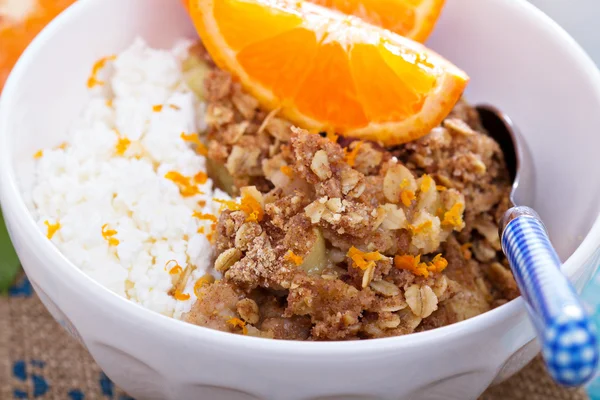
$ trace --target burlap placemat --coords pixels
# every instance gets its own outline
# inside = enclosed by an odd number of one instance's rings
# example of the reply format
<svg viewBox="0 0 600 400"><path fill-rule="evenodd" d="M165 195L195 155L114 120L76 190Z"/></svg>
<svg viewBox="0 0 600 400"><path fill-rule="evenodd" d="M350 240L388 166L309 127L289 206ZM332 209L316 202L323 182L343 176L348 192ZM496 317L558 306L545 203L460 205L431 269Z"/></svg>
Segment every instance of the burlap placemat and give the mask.
<svg viewBox="0 0 600 400"><path fill-rule="evenodd" d="M53 319L33 292L26 279L22 279L12 290L9 297L0 298L0 399L49 399L84 400L95 399L132 400L106 377L84 348L67 334ZM571 391L562 389L556 386L545 372L541 362L538 358L519 374L506 383L491 389L482 396L480 400L588 400L584 391Z"/></svg>

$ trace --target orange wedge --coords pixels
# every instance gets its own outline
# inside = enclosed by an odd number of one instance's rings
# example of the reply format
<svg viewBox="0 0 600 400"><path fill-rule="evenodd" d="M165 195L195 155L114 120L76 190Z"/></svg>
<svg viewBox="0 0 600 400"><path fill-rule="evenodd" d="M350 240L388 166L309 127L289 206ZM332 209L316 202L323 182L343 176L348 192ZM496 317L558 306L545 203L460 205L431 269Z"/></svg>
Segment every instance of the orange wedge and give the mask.
<svg viewBox="0 0 600 400"><path fill-rule="evenodd" d="M372 24L377 25L406 37L423 43L429 36L435 26L443 8L445 0L308 0L314 3L339 11L346 14L356 16Z"/></svg>
<svg viewBox="0 0 600 400"><path fill-rule="evenodd" d="M350 137L379 141L388 145L400 144L425 135L445 118L459 99L468 81L467 75L449 62L420 44L383 29L308 2L288 0L189 0L190 14L204 44L219 67L231 72L249 93L256 97L266 109L279 109L279 114L304 128L325 131L334 131Z"/></svg>
<svg viewBox="0 0 600 400"><path fill-rule="evenodd" d="M367 22L384 28L419 42L424 42L432 32L445 4L445 0L307 0L312 2L343 13L356 16ZM184 6L188 8L188 0L181 0Z"/></svg>

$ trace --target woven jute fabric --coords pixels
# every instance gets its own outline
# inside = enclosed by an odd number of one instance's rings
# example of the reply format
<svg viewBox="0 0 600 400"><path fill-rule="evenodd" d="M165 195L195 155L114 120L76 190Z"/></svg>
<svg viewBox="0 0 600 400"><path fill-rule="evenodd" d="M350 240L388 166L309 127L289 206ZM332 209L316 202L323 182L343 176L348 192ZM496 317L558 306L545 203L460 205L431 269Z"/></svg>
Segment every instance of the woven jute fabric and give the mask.
<svg viewBox="0 0 600 400"><path fill-rule="evenodd" d="M101 370L82 346L68 335L53 319L33 292L26 279L22 279L11 291L9 297L0 297L0 399L49 399L84 400L93 399L132 400L129 396L117 388ZM505 383L487 391L479 400L585 400L589 399L583 391L566 390L555 386L545 371L541 359L536 359L519 374Z"/></svg>

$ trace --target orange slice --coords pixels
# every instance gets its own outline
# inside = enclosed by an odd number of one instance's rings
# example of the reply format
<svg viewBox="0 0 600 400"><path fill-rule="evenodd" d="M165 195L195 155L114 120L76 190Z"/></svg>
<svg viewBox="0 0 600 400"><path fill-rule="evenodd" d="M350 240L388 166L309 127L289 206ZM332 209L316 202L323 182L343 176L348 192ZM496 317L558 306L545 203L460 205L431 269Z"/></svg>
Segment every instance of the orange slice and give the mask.
<svg viewBox="0 0 600 400"><path fill-rule="evenodd" d="M56 16L76 0L0 0L0 91L6 79L12 68L26 47L41 30Z"/></svg>
<svg viewBox="0 0 600 400"><path fill-rule="evenodd" d="M420 44L383 29L308 2L288 0L189 0L190 15L206 47L219 67L229 71L238 79L246 90L258 99L266 109L279 109L280 114L302 127L322 131L335 131L346 136L383 142L388 145L403 143L425 135L446 117L460 97L468 81L466 74L452 64Z"/></svg>
<svg viewBox="0 0 600 400"><path fill-rule="evenodd" d="M312 2L343 13L356 16L367 22L384 28L419 42L424 42L432 32L445 4L445 0L307 0ZM188 8L188 0L181 0L184 6Z"/></svg>
<svg viewBox="0 0 600 400"><path fill-rule="evenodd" d="M356 16L372 24L377 25L414 40L423 42L427 39L434 28L443 8L445 0L308 0L314 3L351 15Z"/></svg>

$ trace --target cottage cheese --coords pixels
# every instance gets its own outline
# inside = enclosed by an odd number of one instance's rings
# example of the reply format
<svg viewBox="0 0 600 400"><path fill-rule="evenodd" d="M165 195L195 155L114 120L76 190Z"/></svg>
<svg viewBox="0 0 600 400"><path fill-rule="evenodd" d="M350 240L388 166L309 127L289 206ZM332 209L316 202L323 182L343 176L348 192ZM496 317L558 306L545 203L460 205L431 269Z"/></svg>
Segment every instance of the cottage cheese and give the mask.
<svg viewBox="0 0 600 400"><path fill-rule="evenodd" d="M137 40L129 49L116 57L110 57L96 65L88 83L91 88L91 99L68 133L65 143L52 149L44 149L36 154L36 181L31 193L34 215L40 228L65 255L81 270L114 292L159 313L177 318L189 310L196 299L193 288L195 283L211 269L212 249L207 236L211 234L212 221L193 217L194 213L215 215L217 211L211 197L227 198L226 194L213 190L210 178L202 184L206 159L196 151L189 138L202 127L202 106L182 80L181 63L186 55L187 44L177 46L171 51L150 49L142 40ZM169 293L178 277L176 265L184 270L189 266L194 269L184 289L175 297ZM183 196L175 175L189 180L191 188L196 188L202 193Z"/></svg>

